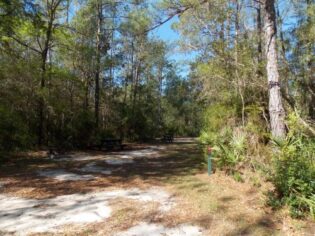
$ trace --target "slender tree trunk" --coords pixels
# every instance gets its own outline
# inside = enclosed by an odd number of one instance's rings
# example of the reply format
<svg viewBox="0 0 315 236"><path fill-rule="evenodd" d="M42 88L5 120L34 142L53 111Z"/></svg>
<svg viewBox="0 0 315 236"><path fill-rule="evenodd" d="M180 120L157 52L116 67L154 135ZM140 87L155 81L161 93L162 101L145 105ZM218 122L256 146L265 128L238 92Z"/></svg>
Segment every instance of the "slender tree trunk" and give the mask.
<svg viewBox="0 0 315 236"><path fill-rule="evenodd" d="M40 95L39 102L38 107L39 105L39 121L38 140L38 144L40 147L43 143L44 135L44 112L45 104L44 106L45 101L43 96L45 95L41 94ZM46 68L46 58L44 54L42 54L42 58L41 75L41 79L40 88L43 93L45 86Z"/></svg>
<svg viewBox="0 0 315 236"><path fill-rule="evenodd" d="M69 17L70 3L71 0L67 0L66 11L66 24L69 24Z"/></svg>
<svg viewBox="0 0 315 236"><path fill-rule="evenodd" d="M231 23L231 15L229 14L227 15L226 24L226 44L228 48L230 45L230 37L231 25L230 27Z"/></svg>
<svg viewBox="0 0 315 236"><path fill-rule="evenodd" d="M262 44L262 26L261 9L261 5L259 2L257 5L257 20L256 18L257 23L257 27L258 41L258 45L257 49L258 53L258 61L259 65L258 72L259 77L261 77L263 73L262 72L260 69L260 67L262 60L263 55Z"/></svg>
<svg viewBox="0 0 315 236"><path fill-rule="evenodd" d="M132 101L133 97L132 98L133 94L134 87L135 75L135 71L136 57L135 59L136 55L134 45L134 39L132 39L131 46L131 86L130 97L130 101Z"/></svg>
<svg viewBox="0 0 315 236"><path fill-rule="evenodd" d="M114 76L115 70L113 61L114 53L114 46L112 46L110 50L110 58L111 62L110 65L110 84L111 92L113 92L114 78L115 74ZM113 30L111 34L110 45L114 45L115 37L115 30ZM113 24L115 27L116 23L115 19L116 17L116 8L113 12Z"/></svg>
<svg viewBox="0 0 315 236"><path fill-rule="evenodd" d="M161 65L159 69L159 74L158 78L159 82L159 86L158 103L158 116L159 130L163 129L162 128L162 100L163 84L163 65Z"/></svg>
<svg viewBox="0 0 315 236"><path fill-rule="evenodd" d="M245 123L245 103L243 93L243 83L239 75L238 64L238 52L239 48L238 44L240 28L239 21L240 9L240 5L239 0L235 0L235 8L236 6L235 13L235 32L234 45L235 49L234 53L235 67L235 72L237 87L238 92L240 96L242 105L242 112L241 110L242 118L242 124L244 127Z"/></svg>
<svg viewBox="0 0 315 236"><path fill-rule="evenodd" d="M49 20L48 22L45 40L43 49L41 53L41 77L40 88L41 92L39 100L39 121L38 140L38 144L40 147L43 143L45 139L44 135L45 131L45 102L44 95L43 93L46 86L47 63L48 53L49 51L52 34L53 23L55 18L55 13L57 9L57 8L61 1L57 1L54 6L52 1L51 5L47 3L47 12L49 16Z"/></svg>
<svg viewBox="0 0 315 236"><path fill-rule="evenodd" d="M128 80L128 70L127 70L124 81L124 91L123 102L122 109L123 117L124 118L125 118L127 111L127 96ZM124 120L125 119L123 119L121 124L120 129L120 138L123 139L124 139L125 135L125 127L126 125Z"/></svg>
<svg viewBox="0 0 315 236"><path fill-rule="evenodd" d="M274 0L262 0L265 12L264 20L265 42L265 50L267 62L267 67L266 65L267 72L269 91L269 109L271 130L273 137L283 139L286 135L286 131L284 119L285 119L285 112L283 107L280 89L279 77L278 66L277 49L276 42L276 16L275 11Z"/></svg>
<svg viewBox="0 0 315 236"><path fill-rule="evenodd" d="M136 131L136 106L137 102L136 97L137 99L138 90L139 76L140 64L141 62L139 61L135 67L135 69L134 74L135 72L134 83L133 95L132 104L132 122L133 130Z"/></svg>
<svg viewBox="0 0 315 236"><path fill-rule="evenodd" d="M85 92L84 105L84 110L87 111L88 111L89 107L89 84L88 82L89 78L86 78L85 88Z"/></svg>
<svg viewBox="0 0 315 236"><path fill-rule="evenodd" d="M312 53L314 49L314 43L315 42L310 39L308 39L307 46L308 44L307 53L309 55L309 59L307 63L307 72L308 82L307 80L310 97L308 107L308 109L309 115L311 119L315 119L315 81L314 58L314 54ZM308 0L306 1L307 5L307 10L309 10L313 5L314 7L314 0ZM312 24L312 17L309 12L307 19L307 24L310 25Z"/></svg>
<svg viewBox="0 0 315 236"><path fill-rule="evenodd" d="M102 7L101 2L100 4L98 0L97 5L97 25L96 44L96 59L95 78L95 115L95 128L97 129L99 125L99 108L100 90L100 64L101 56L100 58L101 42L101 35L102 17Z"/></svg>

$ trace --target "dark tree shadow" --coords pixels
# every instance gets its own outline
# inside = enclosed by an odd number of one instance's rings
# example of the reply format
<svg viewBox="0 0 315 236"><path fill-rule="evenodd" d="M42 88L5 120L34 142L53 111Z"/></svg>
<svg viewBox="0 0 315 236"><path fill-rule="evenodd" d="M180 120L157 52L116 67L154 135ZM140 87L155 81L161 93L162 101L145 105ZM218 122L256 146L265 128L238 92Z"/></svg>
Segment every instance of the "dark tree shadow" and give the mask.
<svg viewBox="0 0 315 236"><path fill-rule="evenodd" d="M135 157L133 163L117 165L107 164L104 160L66 161L60 161L59 158L67 158L71 159L71 153L67 154L63 154L53 159L43 158L21 157L13 159L5 166L0 167L0 179L15 179L13 183L7 184L4 188L0 188L0 193L11 192L17 191L22 188L33 188L34 197L39 194L39 198L47 196L52 197L65 194L82 193L86 193L97 189L111 187L123 187L127 188L133 185L140 180L141 184L148 184L161 185L165 181L175 178L180 178L190 174L197 173L204 169L203 157L201 152L196 145L188 145L184 143L170 145L157 145L163 149L156 148L158 154L141 157ZM43 177L37 174L37 170L54 169L61 169L65 169L74 173L96 175L96 179L80 181L58 181L51 178ZM95 162L106 170L111 170L111 174L105 175L96 173L82 172L77 169L91 162ZM87 151L88 155L93 156L103 154L113 156L128 152L128 150L111 152ZM130 150L142 150L147 148L140 145Z"/></svg>

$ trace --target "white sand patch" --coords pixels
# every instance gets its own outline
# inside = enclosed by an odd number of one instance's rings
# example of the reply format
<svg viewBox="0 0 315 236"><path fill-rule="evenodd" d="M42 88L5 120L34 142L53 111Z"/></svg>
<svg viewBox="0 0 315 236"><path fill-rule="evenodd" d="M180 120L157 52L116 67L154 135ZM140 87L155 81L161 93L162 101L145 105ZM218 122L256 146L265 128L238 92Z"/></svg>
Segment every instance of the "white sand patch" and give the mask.
<svg viewBox="0 0 315 236"><path fill-rule="evenodd" d="M101 160L107 157L105 156L107 155L93 155L86 153L77 153L73 154L67 155L66 156L53 159L56 161L90 161Z"/></svg>
<svg viewBox="0 0 315 236"><path fill-rule="evenodd" d="M116 159L114 160L121 159L126 159L139 158L148 157L148 158L159 154L159 151L164 149L167 147L161 146L149 146L148 148L139 150L128 151L124 151L116 152L115 155L109 153L105 153L101 155L92 155L88 153L76 153L64 155L56 156L52 159L55 161L62 162L69 161L93 161L110 159L111 160ZM123 164L125 163L121 163L119 164ZM131 163L131 161L128 162ZM117 161L120 162L122 161Z"/></svg>
<svg viewBox="0 0 315 236"><path fill-rule="evenodd" d="M96 161L103 160L107 163L113 165L118 165L129 164L133 163L135 158L148 158L158 154L157 150L149 149L138 150L132 151L127 151L117 152L114 156L113 154L95 155L91 155L87 153L72 154L61 158L55 158L54 161L61 161L63 162L68 161L72 162L73 161ZM100 171L96 171L94 172L98 172Z"/></svg>
<svg viewBox="0 0 315 236"><path fill-rule="evenodd" d="M156 145L158 146L148 146L149 149L156 150L166 150L166 146L162 146Z"/></svg>
<svg viewBox="0 0 315 236"><path fill-rule="evenodd" d="M142 201L147 202L151 201L158 202L160 205L159 210L162 212L166 212L170 210L176 203L175 202L170 195L170 194L159 188L152 188L148 190L146 190L132 189L128 191L124 191L116 192L115 195L120 197L124 197L129 199Z"/></svg>
<svg viewBox="0 0 315 236"><path fill-rule="evenodd" d="M159 152L155 150L154 150L151 148L147 149L145 149L139 150L131 151L125 154L133 157L151 157L151 156L159 154Z"/></svg>
<svg viewBox="0 0 315 236"><path fill-rule="evenodd" d="M195 143L197 142L197 138L185 137L187 138L183 137L185 138L175 138L174 141L176 143Z"/></svg>
<svg viewBox="0 0 315 236"><path fill-rule="evenodd" d="M0 229L5 232L15 232L19 235L27 235L33 232L41 232L56 231L57 227L65 224L98 222L110 216L111 212L111 208L109 207L105 197L100 194L75 194L71 195L67 195L45 200L34 200L3 196L5 195L0 195Z"/></svg>
<svg viewBox="0 0 315 236"><path fill-rule="evenodd" d="M163 225L157 224L151 224L144 222L143 222L133 227L132 227L126 231L121 232L115 235L118 236L146 236L150 235L151 236L197 236L202 235L202 231L199 227L191 225L185 224L178 225L177 227L171 228L164 227Z"/></svg>
<svg viewBox="0 0 315 236"><path fill-rule="evenodd" d="M130 164L134 162L134 159L139 158L149 158L153 156L157 155L160 153L158 151L151 149L153 148L150 148L146 149L130 151L126 151L120 152L115 155L109 155L105 161L105 162L109 164L114 165Z"/></svg>
<svg viewBox="0 0 315 236"><path fill-rule="evenodd" d="M132 159L133 157L129 155L118 155L118 158L125 159Z"/></svg>
<svg viewBox="0 0 315 236"><path fill-rule="evenodd" d="M105 160L106 163L111 165L115 165L130 164L134 162L134 160L133 159L123 158L124 159L116 158L113 158Z"/></svg>
<svg viewBox="0 0 315 236"><path fill-rule="evenodd" d="M111 174L112 172L111 170L107 170L104 168L100 166L97 166L96 163L92 162L93 163L88 164L78 170L85 172L99 173L107 175Z"/></svg>
<svg viewBox="0 0 315 236"><path fill-rule="evenodd" d="M102 221L111 215L111 209L109 206L109 201L118 198L125 198L144 202L151 201L158 202L162 211L164 206L169 206L169 202L172 202L171 196L166 192L158 187L146 190L133 189L125 190L119 190L107 192L103 192L84 194L79 194L65 195L50 199L38 200L13 197L9 197L5 195L0 195L0 229L4 232L12 232L21 235L27 235L31 233L46 232L57 232L61 230L60 227L65 224L74 224L79 223L81 227L83 223L89 223Z"/></svg>
<svg viewBox="0 0 315 236"><path fill-rule="evenodd" d="M56 169L54 170L43 170L36 172L41 176L51 178L61 181L71 181L88 180L95 179L95 176L91 175L81 175L65 171L66 170L60 169Z"/></svg>

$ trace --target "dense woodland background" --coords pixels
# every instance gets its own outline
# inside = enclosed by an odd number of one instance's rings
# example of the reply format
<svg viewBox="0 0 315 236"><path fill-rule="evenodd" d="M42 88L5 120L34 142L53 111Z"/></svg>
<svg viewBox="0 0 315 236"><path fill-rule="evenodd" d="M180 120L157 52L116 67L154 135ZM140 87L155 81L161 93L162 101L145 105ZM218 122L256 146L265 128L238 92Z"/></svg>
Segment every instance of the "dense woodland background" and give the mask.
<svg viewBox="0 0 315 236"><path fill-rule="evenodd" d="M315 2L311 0L260 0L162 0L152 1L130 0L123 1L113 0L0 0L0 150L8 151L54 146L61 148L83 148L95 144L103 137L118 137L131 141L147 141L167 133L183 136L200 136L200 142L214 146L217 167L224 169L240 180L243 168L261 172L274 183L276 191L270 195L270 204L276 208L286 203L291 206L292 216L301 217L307 212L315 213L315 143L314 139L315 103ZM171 45L150 33L161 25L174 17L178 19L172 26L181 36L177 45ZM169 59L170 53L175 46L180 51L195 54L189 75L184 75L176 62Z"/></svg>

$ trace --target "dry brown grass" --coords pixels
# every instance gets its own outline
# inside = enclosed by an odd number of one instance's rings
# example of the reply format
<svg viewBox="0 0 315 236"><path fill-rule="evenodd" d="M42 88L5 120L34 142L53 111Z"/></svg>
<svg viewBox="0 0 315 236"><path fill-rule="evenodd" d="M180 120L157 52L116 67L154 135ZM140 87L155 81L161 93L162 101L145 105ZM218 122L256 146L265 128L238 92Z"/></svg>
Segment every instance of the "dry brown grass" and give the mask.
<svg viewBox="0 0 315 236"><path fill-rule="evenodd" d="M129 228L142 221L162 224L168 227L172 227L182 223L188 223L201 226L204 230L204 235L286 235L313 235L313 223L306 221L299 221L290 219L285 211L274 212L265 205L265 197L264 192L272 187L262 181L255 188L252 182L248 180L243 183L237 182L232 178L219 171L209 177L205 173L204 165L201 161L201 154L194 144L175 144L169 146L164 150L160 150L158 155L136 160L134 164L112 167L102 162L95 161L100 165L113 170L112 174L107 176L99 174L97 179L86 181L73 181L63 182L37 176L36 171L44 169L60 168L79 173L77 169L90 161L63 163L45 159L45 152L30 153L14 157L4 166L0 167L0 181L6 181L5 187L0 189L0 193L23 197L40 199L75 193L84 193L134 187L145 189L154 186L161 186L170 192L176 200L176 204L170 212L160 213L157 203L150 202L145 204L125 199L117 199L111 202L113 213L111 217L100 223L78 226L69 225L64 227L62 235L109 235ZM145 145L136 145L135 149L145 148ZM90 155L105 154L101 152L91 152Z"/></svg>

